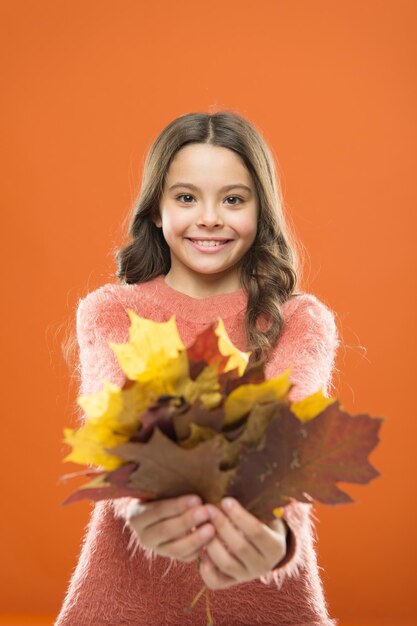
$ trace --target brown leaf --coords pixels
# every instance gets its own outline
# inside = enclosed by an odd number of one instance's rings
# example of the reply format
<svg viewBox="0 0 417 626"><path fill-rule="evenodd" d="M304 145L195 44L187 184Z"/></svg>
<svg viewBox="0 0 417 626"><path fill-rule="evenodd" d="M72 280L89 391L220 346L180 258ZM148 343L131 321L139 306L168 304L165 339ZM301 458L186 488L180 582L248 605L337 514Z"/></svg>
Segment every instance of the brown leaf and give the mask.
<svg viewBox="0 0 417 626"><path fill-rule="evenodd" d="M183 413L174 415L172 420L176 435L178 440L187 439L190 435L190 428L191 422L202 427L208 427L216 430L220 432L224 421L224 410L222 405L213 409L206 408L199 397L190 407L190 408Z"/></svg>
<svg viewBox="0 0 417 626"><path fill-rule="evenodd" d="M138 467L136 463L128 463L110 472L103 472L97 477L74 492L62 502L61 506L84 499L89 499L93 501L98 501L106 499L111 499L128 496L141 499L144 502L154 498L155 494L141 490L133 489L126 487L130 476ZM86 476L89 473L85 472Z"/></svg>
<svg viewBox="0 0 417 626"><path fill-rule="evenodd" d="M130 437L130 441L135 441L144 443L149 440L156 426L170 438L175 441L177 438L173 423L173 417L179 415L187 411L189 405L184 399L177 396L163 395L140 416L140 429Z"/></svg>
<svg viewBox="0 0 417 626"><path fill-rule="evenodd" d="M238 377L238 370L236 369L225 373L218 377L223 392L225 396L229 395L235 388L241 385L252 384L257 384L265 381L264 364L258 364L247 368L241 377Z"/></svg>
<svg viewBox="0 0 417 626"><path fill-rule="evenodd" d="M265 434L265 445L261 451L247 450L243 455L236 473L227 490L227 494L235 497L253 514L260 519L266 521L273 519L273 508L285 506L293 498L302 502L309 502L313 499L326 504L352 503L352 498L336 486L336 482L366 483L381 474L367 460L367 455L379 443L378 434L383 418L373 418L366 414L352 416L342 410L337 400L309 422L303 423L292 414L288 406L282 406L281 416L271 422Z"/></svg>
<svg viewBox="0 0 417 626"><path fill-rule="evenodd" d="M239 436L233 439L229 438L229 433L224 433L225 441L229 442L223 448L222 462L221 467L224 469L235 467L238 463L241 450L254 449L261 450L264 446L265 432L268 426L273 419L280 415L282 405L276 402L263 404L255 405L244 424L237 429Z"/></svg>
<svg viewBox="0 0 417 626"><path fill-rule="evenodd" d="M126 461L133 461L139 464L138 468L131 476L128 484L129 488L141 490L148 492L155 492L157 498L167 498L193 493L200 495L205 501L215 503L220 501L235 470L223 471L219 470L223 446L219 435L190 449L184 449L165 436L159 429L155 428L152 436L148 443L124 443L112 449L113 453Z"/></svg>

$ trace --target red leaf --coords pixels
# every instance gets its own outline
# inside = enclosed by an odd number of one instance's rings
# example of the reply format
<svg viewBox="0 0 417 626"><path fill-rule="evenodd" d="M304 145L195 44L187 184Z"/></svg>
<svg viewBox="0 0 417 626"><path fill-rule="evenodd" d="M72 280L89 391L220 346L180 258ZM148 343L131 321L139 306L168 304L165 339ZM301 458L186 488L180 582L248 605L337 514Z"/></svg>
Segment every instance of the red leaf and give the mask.
<svg viewBox="0 0 417 626"><path fill-rule="evenodd" d="M229 359L229 356L225 356L219 351L218 344L218 338L214 331L217 326L217 322L214 322L199 334L198 334L191 346L187 348L187 354L189 361L193 361L193 364L190 363L190 377L194 380L203 368L199 364L199 362L216 365L219 372L223 371Z"/></svg>
<svg viewBox="0 0 417 626"><path fill-rule="evenodd" d="M235 497L258 518L266 521L273 518L273 509L287 505L292 498L304 502L310 502L313 498L325 504L336 504L352 502L352 498L336 486L336 482L367 483L381 474L367 460L367 454L379 443L378 434L383 418L372 418L366 414L352 416L340 409L340 403L336 401L330 405L318 416L304 423L291 413L289 407L282 406L281 415L269 424L265 434L265 445L261 451L247 450L243 455L234 478L227 489L227 494Z"/></svg>

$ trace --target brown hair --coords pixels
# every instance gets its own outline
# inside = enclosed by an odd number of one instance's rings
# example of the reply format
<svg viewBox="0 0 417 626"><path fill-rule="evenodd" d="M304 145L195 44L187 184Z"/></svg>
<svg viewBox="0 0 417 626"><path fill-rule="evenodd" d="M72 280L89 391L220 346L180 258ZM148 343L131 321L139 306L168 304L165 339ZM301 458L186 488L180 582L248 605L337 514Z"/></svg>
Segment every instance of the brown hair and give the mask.
<svg viewBox="0 0 417 626"><path fill-rule="evenodd" d="M281 193L277 180L273 156L260 132L244 118L231 110L212 113L189 113L176 118L165 127L151 146L145 160L140 194L136 202L128 233L132 240L127 246L117 251L118 270L116 275L122 283L143 283L161 274L167 274L170 268L170 250L163 236L162 229L156 227L153 220L158 216L160 202L170 164L178 151L188 143L206 143L231 149L240 156L254 180L258 198L258 226L255 240L240 263L240 282L248 296L245 324L248 350L252 352L251 363L264 362L279 337L283 322L280 305L291 296L298 285L299 268L296 250L297 243L285 221ZM264 316L269 326L261 330L258 323Z"/></svg>
<svg viewBox="0 0 417 626"><path fill-rule="evenodd" d="M148 281L161 274L167 274L170 268L170 250L163 236L162 229L157 227L152 219L158 216L160 203L170 163L181 148L190 143L206 143L231 149L240 156L253 178L258 198L258 225L255 240L240 264L240 282L249 297L245 318L247 349L251 351L250 364L265 363L271 348L277 343L283 324L281 305L294 294L299 282L299 253L302 249L301 244L292 234L284 216L282 195L277 179L273 154L258 129L234 111L221 111L213 113L189 113L176 118L163 129L151 146L145 159L139 196L135 202L128 232L132 242L115 252L118 266L116 276L121 283L140 283ZM76 344L75 335L70 335L63 349L66 360L69 364ZM260 328L258 323L265 319L268 327Z"/></svg>

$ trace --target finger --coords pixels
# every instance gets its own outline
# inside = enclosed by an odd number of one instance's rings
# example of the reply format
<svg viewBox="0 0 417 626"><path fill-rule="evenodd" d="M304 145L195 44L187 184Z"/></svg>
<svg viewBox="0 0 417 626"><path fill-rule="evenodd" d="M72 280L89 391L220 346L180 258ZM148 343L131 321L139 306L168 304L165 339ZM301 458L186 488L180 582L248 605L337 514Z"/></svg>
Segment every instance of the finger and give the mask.
<svg viewBox="0 0 417 626"><path fill-rule="evenodd" d="M199 572L201 577L208 588L213 589L223 589L234 585L238 582L231 577L219 571L214 564L208 554L202 552Z"/></svg>
<svg viewBox="0 0 417 626"><path fill-rule="evenodd" d="M236 555L231 553L221 541L216 537L206 545L206 551L214 564L220 572L240 582L253 577L250 573L248 568Z"/></svg>
<svg viewBox="0 0 417 626"><path fill-rule="evenodd" d="M204 505L199 505L191 509L187 509L183 514L160 521L159 520L154 523L144 527L135 527L135 520L130 521L143 543L149 547L160 548L161 544L168 543L184 537L190 531L205 522L209 521L208 511ZM139 523L141 519L139 516Z"/></svg>
<svg viewBox="0 0 417 626"><path fill-rule="evenodd" d="M140 528L148 526L159 521L180 515L185 512L188 508L201 504L201 497L193 495L189 495L178 498L172 498L154 501L141 504L138 500L134 500L128 507L126 516L130 524L134 519L136 527Z"/></svg>
<svg viewBox="0 0 417 626"><path fill-rule="evenodd" d="M277 551L277 543L278 533L261 522L241 505L238 501L233 498L227 497L222 500L221 505L226 514L237 527L242 530L245 535L250 541L261 555L269 562L271 558L271 551ZM285 546L285 532L283 531L282 542Z"/></svg>
<svg viewBox="0 0 417 626"><path fill-rule="evenodd" d="M213 524L205 524L193 532L178 540L159 544L158 551L161 555L170 556L186 562L190 562L196 559L199 555L200 550L205 546L207 542L213 538L215 534L215 530Z"/></svg>
<svg viewBox="0 0 417 626"><path fill-rule="evenodd" d="M207 505L208 512L218 534L224 542L227 548L232 555L241 565L240 576L244 571L247 573L261 571L265 568L265 560L264 556L251 542L240 529L238 529L230 519L221 511L212 505ZM209 545L212 551L210 555L217 566L223 571L233 576L237 575L238 571L234 563L224 557L224 552L219 545L213 545L212 541Z"/></svg>

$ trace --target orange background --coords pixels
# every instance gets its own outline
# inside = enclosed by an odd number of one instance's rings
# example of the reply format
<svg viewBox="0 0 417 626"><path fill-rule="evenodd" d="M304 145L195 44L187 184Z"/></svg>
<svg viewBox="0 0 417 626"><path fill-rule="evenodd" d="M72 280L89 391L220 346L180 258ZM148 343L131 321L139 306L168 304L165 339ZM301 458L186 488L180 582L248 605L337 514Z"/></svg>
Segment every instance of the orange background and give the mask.
<svg viewBox="0 0 417 626"><path fill-rule="evenodd" d="M152 140L170 120L185 112L232 109L250 119L264 134L276 157L288 214L306 250L304 289L314 293L334 309L344 344L339 353L335 383L346 410L387 417L379 445L370 460L383 475L366 486L345 486L357 503L335 507L316 506L319 563L332 616L340 618L340 625L412 625L416 614L415 573L416 538L415 503L416 436L415 403L415 271L416 33L417 4L413 1L260 0L214 0L204 5L192 0L162 1L56 0L15 0L1 3L2 92L1 117L3 152L1 167L2 195L3 379L8 384L2 395L2 553L0 610L7 624L51 623L59 608L78 554L90 507L87 501L59 508L74 486L58 484L59 475L81 467L61 462L67 450L62 441L63 427L71 424L77 389L60 351L66 328L73 323L78 297L114 278L113 252L123 242L131 204L138 190L143 159Z"/></svg>

